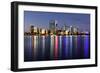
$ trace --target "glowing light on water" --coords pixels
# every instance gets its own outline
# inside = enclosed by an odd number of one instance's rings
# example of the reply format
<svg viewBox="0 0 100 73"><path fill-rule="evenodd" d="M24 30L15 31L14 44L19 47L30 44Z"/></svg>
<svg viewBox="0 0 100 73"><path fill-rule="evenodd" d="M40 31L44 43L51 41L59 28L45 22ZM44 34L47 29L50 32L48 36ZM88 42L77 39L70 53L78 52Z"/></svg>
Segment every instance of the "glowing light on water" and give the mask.
<svg viewBox="0 0 100 73"><path fill-rule="evenodd" d="M55 59L59 58L58 57L58 36L55 36L55 44L54 55Z"/></svg>
<svg viewBox="0 0 100 73"><path fill-rule="evenodd" d="M65 60L70 59L85 59L90 58L90 52L89 54L90 48L90 37L88 35L84 36L76 36L72 35L66 36L68 35L64 36L65 35L61 36L52 35L48 36L43 35L41 36L25 36L24 39L24 61L35 61L50 60L60 60L65 59L63 60L67 59Z"/></svg>

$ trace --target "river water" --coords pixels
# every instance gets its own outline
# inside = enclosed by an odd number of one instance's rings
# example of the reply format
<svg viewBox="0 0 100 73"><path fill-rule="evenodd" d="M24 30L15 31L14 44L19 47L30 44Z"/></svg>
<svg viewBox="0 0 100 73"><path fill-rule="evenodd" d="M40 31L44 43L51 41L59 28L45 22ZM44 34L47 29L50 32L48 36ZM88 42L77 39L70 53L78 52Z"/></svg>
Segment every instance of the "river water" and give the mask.
<svg viewBox="0 0 100 73"><path fill-rule="evenodd" d="M24 39L24 60L25 62L32 61L40 61L55 60L65 60L74 59L72 60L77 59L86 59L90 58L90 35L74 35L58 36L53 35L49 36L31 36L27 35L27 37L25 34Z"/></svg>

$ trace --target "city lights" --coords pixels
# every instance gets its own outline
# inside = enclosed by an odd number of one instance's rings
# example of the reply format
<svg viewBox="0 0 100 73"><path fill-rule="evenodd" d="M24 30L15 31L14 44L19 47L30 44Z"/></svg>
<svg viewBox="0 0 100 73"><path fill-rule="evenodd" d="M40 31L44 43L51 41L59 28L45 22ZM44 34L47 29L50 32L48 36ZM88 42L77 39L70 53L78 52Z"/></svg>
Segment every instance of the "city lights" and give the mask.
<svg viewBox="0 0 100 73"><path fill-rule="evenodd" d="M86 32L80 32L79 28L72 26L67 26L65 23L61 30L59 27L58 29L58 21L56 20L51 20L49 23L49 29L39 28L32 25L30 27L30 32L26 32L23 34L28 35L28 34L31 35L89 35L89 32L85 31Z"/></svg>

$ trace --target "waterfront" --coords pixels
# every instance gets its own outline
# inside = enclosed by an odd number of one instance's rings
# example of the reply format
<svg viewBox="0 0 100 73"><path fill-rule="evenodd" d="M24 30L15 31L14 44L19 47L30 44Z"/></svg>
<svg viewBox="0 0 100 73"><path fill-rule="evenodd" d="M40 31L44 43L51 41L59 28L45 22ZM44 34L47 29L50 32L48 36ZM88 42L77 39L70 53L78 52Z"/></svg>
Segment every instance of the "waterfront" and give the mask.
<svg viewBox="0 0 100 73"><path fill-rule="evenodd" d="M64 36L60 35L59 36L57 35L46 35L48 36L43 35L39 36L35 35L25 35L24 38L24 60L25 62L30 61L40 61L55 60L62 60L77 59L86 59L90 58L90 35L62 35Z"/></svg>

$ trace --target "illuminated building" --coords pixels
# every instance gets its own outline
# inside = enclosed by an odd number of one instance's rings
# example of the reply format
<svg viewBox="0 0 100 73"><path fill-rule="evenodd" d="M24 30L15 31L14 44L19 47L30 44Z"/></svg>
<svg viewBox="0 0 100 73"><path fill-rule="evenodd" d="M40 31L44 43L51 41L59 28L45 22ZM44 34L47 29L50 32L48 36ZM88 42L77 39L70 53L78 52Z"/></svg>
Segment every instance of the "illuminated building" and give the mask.
<svg viewBox="0 0 100 73"><path fill-rule="evenodd" d="M46 32L46 30L44 29L43 30L42 28L41 33L43 36Z"/></svg>
<svg viewBox="0 0 100 73"><path fill-rule="evenodd" d="M64 35L68 35L69 33L68 29L67 31L66 29L64 32Z"/></svg>
<svg viewBox="0 0 100 73"><path fill-rule="evenodd" d="M73 30L74 34L78 34L78 28L74 27Z"/></svg>
<svg viewBox="0 0 100 73"><path fill-rule="evenodd" d="M77 27L70 26L69 33L70 34L76 34L74 35L78 34L79 31Z"/></svg>
<svg viewBox="0 0 100 73"><path fill-rule="evenodd" d="M39 33L39 29L36 27L34 27L34 33L37 34Z"/></svg>
<svg viewBox="0 0 100 73"><path fill-rule="evenodd" d="M67 25L65 23L62 29L63 30L69 30L69 26L65 26Z"/></svg>
<svg viewBox="0 0 100 73"><path fill-rule="evenodd" d="M73 27L71 25L69 29L69 34L73 34Z"/></svg>
<svg viewBox="0 0 100 73"><path fill-rule="evenodd" d="M56 34L57 26L57 21L55 20L51 20L49 23L50 34Z"/></svg>
<svg viewBox="0 0 100 73"><path fill-rule="evenodd" d="M65 23L62 29L63 33L63 35L68 35L69 33L69 26L65 26L67 25Z"/></svg>
<svg viewBox="0 0 100 73"><path fill-rule="evenodd" d="M31 29L31 34L38 34L39 33L39 29L37 27L31 26L30 31Z"/></svg>

